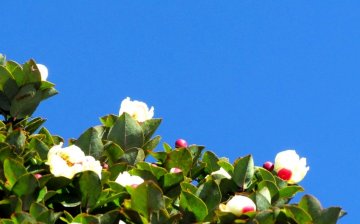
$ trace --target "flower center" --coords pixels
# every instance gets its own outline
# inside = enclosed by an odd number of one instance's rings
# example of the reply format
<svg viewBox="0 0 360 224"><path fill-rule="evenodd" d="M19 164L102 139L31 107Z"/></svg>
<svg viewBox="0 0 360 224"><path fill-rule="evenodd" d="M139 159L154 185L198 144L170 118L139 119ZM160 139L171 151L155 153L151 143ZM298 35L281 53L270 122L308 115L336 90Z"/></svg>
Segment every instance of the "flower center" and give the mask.
<svg viewBox="0 0 360 224"><path fill-rule="evenodd" d="M290 179L292 175L292 171L288 169L284 168L283 168L278 171L278 175L281 179L286 180L284 181L290 180Z"/></svg>

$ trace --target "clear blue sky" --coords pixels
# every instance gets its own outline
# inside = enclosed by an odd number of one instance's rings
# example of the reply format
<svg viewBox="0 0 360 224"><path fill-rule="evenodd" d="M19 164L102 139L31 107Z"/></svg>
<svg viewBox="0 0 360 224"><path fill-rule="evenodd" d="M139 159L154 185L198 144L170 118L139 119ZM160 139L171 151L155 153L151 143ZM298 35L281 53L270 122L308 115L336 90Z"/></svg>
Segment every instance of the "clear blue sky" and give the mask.
<svg viewBox="0 0 360 224"><path fill-rule="evenodd" d="M155 107L155 115L164 119L158 134L163 135L163 140L172 144L178 138L185 138L191 143L204 145L218 155L228 157L232 160L252 152L257 165L274 158L277 152L292 147L308 159L310 170L304 181L300 183L308 193L316 195L325 206L340 205L350 213L339 223L357 223L360 218L358 209L360 198L358 194L360 147L360 2L356 0L333 1L106 1L39 1L6 1L1 4L0 51L10 59L23 62L32 57L49 67L49 80L55 83L60 94L41 105L36 115L48 118L46 125L51 132L69 138L76 138L87 128L99 123L98 117L111 113L118 113L121 100L127 96L144 101Z"/></svg>

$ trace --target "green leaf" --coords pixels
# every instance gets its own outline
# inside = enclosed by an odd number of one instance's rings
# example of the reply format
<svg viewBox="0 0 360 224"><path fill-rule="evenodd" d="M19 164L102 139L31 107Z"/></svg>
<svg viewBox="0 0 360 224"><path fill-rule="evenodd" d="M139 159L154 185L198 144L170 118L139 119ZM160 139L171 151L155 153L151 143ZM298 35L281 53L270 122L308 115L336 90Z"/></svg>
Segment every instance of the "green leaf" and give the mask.
<svg viewBox="0 0 360 224"><path fill-rule="evenodd" d="M106 127L112 127L114 125L118 118L119 117L113 114L109 114L109 115L104 116L100 118L101 123Z"/></svg>
<svg viewBox="0 0 360 224"><path fill-rule="evenodd" d="M30 148L36 151L42 160L47 160L47 156L49 149L47 145L41 141L35 138L32 138L30 142L29 148Z"/></svg>
<svg viewBox="0 0 360 224"><path fill-rule="evenodd" d="M162 120L160 119L150 119L145 121L140 124L143 131L144 136L144 140L145 142L149 140L159 126Z"/></svg>
<svg viewBox="0 0 360 224"><path fill-rule="evenodd" d="M172 147L167 143L165 142L164 141L163 146L164 151L168 153L172 151Z"/></svg>
<svg viewBox="0 0 360 224"><path fill-rule="evenodd" d="M22 66L17 63L13 61L7 61L6 66L7 70L11 73L16 81L16 82L18 86L22 86L24 84L24 80L25 76L23 71Z"/></svg>
<svg viewBox="0 0 360 224"><path fill-rule="evenodd" d="M36 85L40 86L41 80L41 76L35 61L31 59L23 65L24 78L24 82L25 84L30 83L36 83Z"/></svg>
<svg viewBox="0 0 360 224"><path fill-rule="evenodd" d="M103 152L107 158L108 159L107 162L111 165L117 162L121 157L124 153L120 146L115 143L111 141L108 141L104 146Z"/></svg>
<svg viewBox="0 0 360 224"><path fill-rule="evenodd" d="M261 167L257 167L256 174L260 176L261 178L261 180L273 182L275 183L276 182L275 178L273 174L267 170Z"/></svg>
<svg viewBox="0 0 360 224"><path fill-rule="evenodd" d="M108 136L108 140L110 140L118 144L122 149L126 151L132 148L140 148L143 146L144 142L144 136L143 131L141 127L137 121L132 118L129 114L125 113L119 117L116 121L114 125L110 128Z"/></svg>
<svg viewBox="0 0 360 224"><path fill-rule="evenodd" d="M268 224L272 223L275 223L274 213L272 211L268 210L264 210L264 211L257 212L257 213L254 219L258 222L256 223L263 223L265 224L270 223Z"/></svg>
<svg viewBox="0 0 360 224"><path fill-rule="evenodd" d="M20 129L16 130L15 130L9 134L7 138L6 137L6 142L16 147L16 150L18 153L22 151L25 147L26 140L26 136L24 132Z"/></svg>
<svg viewBox="0 0 360 224"><path fill-rule="evenodd" d="M273 182L266 180L267 181L262 181L259 183L258 184L258 192L262 194L263 194L263 196L267 198L270 203L272 203L272 201L276 201L278 199L279 195L279 190L274 182Z"/></svg>
<svg viewBox="0 0 360 224"><path fill-rule="evenodd" d="M255 195L255 200L253 201L256 201L256 207L258 211L262 211L267 209L271 207L271 204L265 196L259 192L256 192ZM254 198L253 194L251 197L252 198Z"/></svg>
<svg viewBox="0 0 360 224"><path fill-rule="evenodd" d="M304 195L301 199L299 203L299 207L303 209L309 214L310 214L313 219L314 220L315 220L319 217L320 217L322 209L321 203L318 200L318 199L313 196L309 195Z"/></svg>
<svg viewBox="0 0 360 224"><path fill-rule="evenodd" d="M24 223L29 224L35 224L37 223L35 218L30 215L29 213L23 212L18 212L13 214L12 214L11 218L14 223L15 221L15 224L20 224Z"/></svg>
<svg viewBox="0 0 360 224"><path fill-rule="evenodd" d="M166 173L161 180L162 185L165 189L175 186L173 185L177 185L184 180L184 175L181 173Z"/></svg>
<svg viewBox="0 0 360 224"><path fill-rule="evenodd" d="M76 145L82 149L83 152L84 150L85 155L89 155L94 157L95 159L99 159L101 156L103 152L104 147L102 141L102 137L104 130L103 126L96 126L88 129L83 133L75 143L75 145Z"/></svg>
<svg viewBox="0 0 360 224"><path fill-rule="evenodd" d="M322 210L321 214L318 218L314 219L314 223L319 224L336 224L338 220L342 213L342 209L339 207L332 207Z"/></svg>
<svg viewBox="0 0 360 224"><path fill-rule="evenodd" d="M200 185L196 193L196 194L206 205L209 212L213 211L213 210L217 209L221 201L222 196L218 185L214 180L210 180L208 181L207 181L203 184Z"/></svg>
<svg viewBox="0 0 360 224"><path fill-rule="evenodd" d="M159 143L161 139L161 136L157 136L155 137L144 144L144 146L142 148L146 151L144 152L149 152L154 150L157 146Z"/></svg>
<svg viewBox="0 0 360 224"><path fill-rule="evenodd" d="M145 154L143 150L139 148L132 148L128 150L124 153L124 154L120 159L119 161L121 162L125 162L131 165L135 165L138 162L144 161L145 157Z"/></svg>
<svg viewBox="0 0 360 224"><path fill-rule="evenodd" d="M296 206L290 205L286 205L285 207L285 211L288 217L290 217L298 223L305 224L312 224L313 222L313 221L310 215L304 210L303 209ZM326 224L331 224L327 222L326 222ZM314 222L316 223L318 224L318 222Z"/></svg>
<svg viewBox="0 0 360 224"><path fill-rule="evenodd" d="M4 173L6 178L9 182L10 186L12 187L21 176L27 173L25 168L22 164L15 160L11 159L5 159L4 164Z"/></svg>
<svg viewBox="0 0 360 224"><path fill-rule="evenodd" d="M10 79L14 79L11 74L5 67L1 66L0 67L0 90L1 92L4 88L5 83Z"/></svg>
<svg viewBox="0 0 360 224"><path fill-rule="evenodd" d="M191 219L186 221L193 221L202 222L204 219L208 214L208 210L206 204L198 197L190 192L182 191L180 197L180 206L182 210L185 210L185 215L190 212L194 217L189 217L184 219ZM190 220L194 218L196 219L194 220Z"/></svg>
<svg viewBox="0 0 360 224"><path fill-rule="evenodd" d="M102 188L101 182L98 175L95 172L91 171L85 171L81 173L80 173L76 181L76 185L77 185L81 195L81 206L85 208L91 208L95 206L97 201L100 196Z"/></svg>
<svg viewBox="0 0 360 224"><path fill-rule="evenodd" d="M251 155L250 155L237 159L234 163L234 172L233 179L236 184L240 187L244 189L245 189L250 186L252 179L254 175L254 163L253 159Z"/></svg>
<svg viewBox="0 0 360 224"><path fill-rule="evenodd" d="M303 188L299 186L294 185L292 186L288 186L279 190L279 197L282 198L292 198L295 194L299 192L303 192L304 190Z"/></svg>
<svg viewBox="0 0 360 224"><path fill-rule="evenodd" d="M163 194L161 190L157 185L150 181L145 181L145 182L141 184L137 187L131 192L131 208L137 211L143 215L148 218L151 213L153 212L157 212L160 210L165 208L165 204Z"/></svg>
<svg viewBox="0 0 360 224"><path fill-rule="evenodd" d="M192 158L190 153L188 149L186 148L181 148L174 150L169 153L166 162L165 167L169 170L172 168L180 168L183 172L184 175L188 175L186 174L190 171L192 164Z"/></svg>
<svg viewBox="0 0 360 224"><path fill-rule="evenodd" d="M12 190L15 194L19 196L28 195L32 194L39 186L39 183L35 177L31 174L25 174L18 178L17 180L12 188Z"/></svg>
<svg viewBox="0 0 360 224"><path fill-rule="evenodd" d="M100 223L98 218L96 216L83 213L78 214L73 220L72 223L91 224L98 224Z"/></svg>
<svg viewBox="0 0 360 224"><path fill-rule="evenodd" d="M38 203L32 203L30 207L30 211L29 212L32 216L36 218L38 217L44 212L48 210L45 205Z"/></svg>
<svg viewBox="0 0 360 224"><path fill-rule="evenodd" d="M217 162L219 161L219 160L216 155L212 152L210 151L206 151L203 156L202 160L205 164L206 163L205 171L208 173L211 173L216 171L220 169L220 167Z"/></svg>
<svg viewBox="0 0 360 224"><path fill-rule="evenodd" d="M19 119L20 118L24 118L28 116L31 116L39 104L42 99L42 97L41 93L36 91L35 86L32 84L28 84L23 86L22 86L19 91L14 98L13 98L11 102L10 115Z"/></svg>
<svg viewBox="0 0 360 224"><path fill-rule="evenodd" d="M25 127L25 131L30 132L28 133L32 134L47 120L39 117L38 117L36 118L35 118L28 122Z"/></svg>

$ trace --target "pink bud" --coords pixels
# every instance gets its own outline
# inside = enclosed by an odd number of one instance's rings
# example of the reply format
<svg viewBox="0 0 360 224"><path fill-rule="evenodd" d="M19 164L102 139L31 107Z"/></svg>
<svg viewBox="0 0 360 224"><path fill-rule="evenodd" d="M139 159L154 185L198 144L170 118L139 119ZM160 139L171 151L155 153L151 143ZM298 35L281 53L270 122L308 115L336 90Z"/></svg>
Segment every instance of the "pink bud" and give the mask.
<svg viewBox="0 0 360 224"><path fill-rule="evenodd" d="M43 176L41 174L38 173L34 174L34 175L36 179L39 179Z"/></svg>
<svg viewBox="0 0 360 224"><path fill-rule="evenodd" d="M183 171L179 168L171 168L170 171L170 173L179 173Z"/></svg>
<svg viewBox="0 0 360 224"><path fill-rule="evenodd" d="M186 141L183 139L178 139L177 141L176 139L175 146L177 148L184 148L188 146Z"/></svg>
<svg viewBox="0 0 360 224"><path fill-rule="evenodd" d="M271 172L274 168L274 164L272 162L268 161L263 164L263 168Z"/></svg>
<svg viewBox="0 0 360 224"><path fill-rule="evenodd" d="M107 163L103 163L103 169L108 170L109 166Z"/></svg>

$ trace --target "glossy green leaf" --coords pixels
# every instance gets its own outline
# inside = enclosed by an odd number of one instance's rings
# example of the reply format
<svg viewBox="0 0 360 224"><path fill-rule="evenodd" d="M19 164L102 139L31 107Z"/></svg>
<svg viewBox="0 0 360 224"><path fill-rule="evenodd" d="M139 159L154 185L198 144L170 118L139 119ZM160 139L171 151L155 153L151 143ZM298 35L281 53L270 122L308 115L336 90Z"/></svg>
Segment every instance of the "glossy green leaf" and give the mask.
<svg viewBox="0 0 360 224"><path fill-rule="evenodd" d="M41 93L36 91L35 87L33 84L29 84L21 87L19 91L13 99L12 99L11 103L10 114L12 117L21 118L25 118L26 116L30 116L35 110L39 104L42 99Z"/></svg>
<svg viewBox="0 0 360 224"><path fill-rule="evenodd" d="M47 145L41 141L35 138L32 138L30 142L29 148L30 148L36 151L42 160L47 160L47 156L49 149Z"/></svg>
<svg viewBox="0 0 360 224"><path fill-rule="evenodd" d="M100 118L101 123L106 127L112 127L114 125L118 118L119 117L113 114L109 114L109 115L104 116Z"/></svg>
<svg viewBox="0 0 360 224"><path fill-rule="evenodd" d="M145 182L141 184L137 187L131 192L131 208L137 211L146 217L150 217L149 216L152 212L156 212L160 210L165 208L165 204L162 192L160 188L157 185L150 181L145 181Z"/></svg>
<svg viewBox="0 0 360 224"><path fill-rule="evenodd" d="M155 138L148 140L150 141L146 142L142 148L146 151L144 152L149 152L154 150L157 146L159 143L161 139L161 136L158 136L154 137Z"/></svg>
<svg viewBox="0 0 360 224"><path fill-rule="evenodd" d="M209 212L213 211L213 210L217 209L221 201L222 196L218 185L214 180L210 180L200 185L196 193L196 194L206 205Z"/></svg>
<svg viewBox="0 0 360 224"><path fill-rule="evenodd" d="M279 190L279 197L282 198L289 198L293 197L296 193L301 192L305 191L304 190L302 187L295 185L291 186L288 186Z"/></svg>
<svg viewBox="0 0 360 224"><path fill-rule="evenodd" d="M14 79L14 77L12 75L5 67L1 66L0 67L0 91L3 91L4 86L6 82L10 79Z"/></svg>
<svg viewBox="0 0 360 224"><path fill-rule="evenodd" d="M315 219L314 218L314 223L319 224L336 224L340 216L341 216L342 210L340 207L332 207L322 210L321 215Z"/></svg>
<svg viewBox="0 0 360 224"><path fill-rule="evenodd" d="M28 195L32 194L39 186L39 183L35 177L31 174L25 174L21 176L17 179L17 180L12 188L12 190L15 194L19 196Z"/></svg>
<svg viewBox="0 0 360 224"><path fill-rule="evenodd" d="M182 181L184 180L184 175L181 173L166 173L161 180L162 186L166 189L178 184Z"/></svg>
<svg viewBox="0 0 360 224"><path fill-rule="evenodd" d="M181 148L174 150L169 153L167 158L166 161L166 167L169 171L172 168L180 168L183 172L184 175L188 175L187 174L190 170L192 163L192 158L190 152L185 148Z"/></svg>
<svg viewBox="0 0 360 224"><path fill-rule="evenodd" d="M303 209L309 214L311 215L311 216L314 220L318 218L321 214L322 208L321 204L314 196L308 195L304 195L301 199L299 203L299 207Z"/></svg>
<svg viewBox="0 0 360 224"><path fill-rule="evenodd" d="M208 173L211 173L216 171L220 169L220 167L217 162L219 161L219 160L216 155L212 152L210 151L206 151L203 156L202 159L203 162L206 163L205 171Z"/></svg>
<svg viewBox="0 0 360 224"><path fill-rule="evenodd" d="M79 214L74 218L72 222L74 223L89 224L98 224L100 223L98 218L96 216L87 214L85 213L81 213Z"/></svg>
<svg viewBox="0 0 360 224"><path fill-rule="evenodd" d="M8 135L6 139L6 141L7 143L12 145L16 147L16 151L14 152L20 153L25 147L26 140L26 136L24 132L20 129L19 130L15 130Z"/></svg>
<svg viewBox="0 0 360 224"><path fill-rule="evenodd" d="M156 130L159 126L162 120L163 119L150 119L145 121L140 124L143 131L144 137L144 141L147 142L155 132Z"/></svg>
<svg viewBox="0 0 360 224"><path fill-rule="evenodd" d="M25 131L30 132L28 133L32 134L47 120L39 117L36 118L35 118L31 120L27 123L25 127Z"/></svg>
<svg viewBox="0 0 360 224"><path fill-rule="evenodd" d="M81 206L85 208L91 208L95 206L97 201L100 196L102 188L101 182L98 175L95 172L91 171L87 171L80 173L77 179L76 180L76 185L80 191L81 197Z"/></svg>
<svg viewBox="0 0 360 224"><path fill-rule="evenodd" d="M25 168L22 164L15 160L11 159L5 159L4 164L4 174L10 185L11 186L13 186L19 178L23 175L27 173L26 169Z"/></svg>
<svg viewBox="0 0 360 224"><path fill-rule="evenodd" d="M182 191L180 197L180 207L186 212L184 213L189 213L193 215L194 217L186 217L184 218L191 219L186 221L190 221L195 222L195 221L200 222L204 220L204 219L208 214L208 210L206 205L200 198L195 195L191 193L186 191ZM193 218L196 220L191 220Z"/></svg>
<svg viewBox="0 0 360 224"><path fill-rule="evenodd" d="M108 140L110 140L118 144L125 151L126 151L132 148L140 148L143 146L144 142L144 137L143 130L137 121L132 118L129 114L125 113L119 117L115 122L113 126L110 129L108 135Z"/></svg>
<svg viewBox="0 0 360 224"><path fill-rule="evenodd" d="M111 141L108 141L104 146L103 152L104 154L107 158L108 159L107 162L111 165L117 162L121 157L124 153L124 152L119 145Z"/></svg>
<svg viewBox="0 0 360 224"><path fill-rule="evenodd" d="M304 210L303 209L296 206L291 205L287 205L286 204L285 209L286 214L298 223L305 224L312 224L313 222L313 221L310 215ZM317 223L319 222L314 222ZM326 223L329 224L331 223Z"/></svg>
<svg viewBox="0 0 360 224"><path fill-rule="evenodd" d="M240 187L244 189L245 189L250 186L252 179L254 175L254 163L253 159L251 155L250 155L237 159L234 163L234 172L233 179L236 184Z"/></svg>
<svg viewBox="0 0 360 224"><path fill-rule="evenodd" d="M75 143L78 147L80 147L85 154L85 155L89 155L94 157L95 159L99 159L101 156L103 152L104 146L102 142L102 137L104 130L103 126L96 126L88 129L83 133Z"/></svg>
<svg viewBox="0 0 360 224"><path fill-rule="evenodd" d="M132 148L128 150L122 155L122 156L119 161L121 162L125 162L131 165L135 165L138 162L144 161L145 157L145 154L143 150L139 148Z"/></svg>

